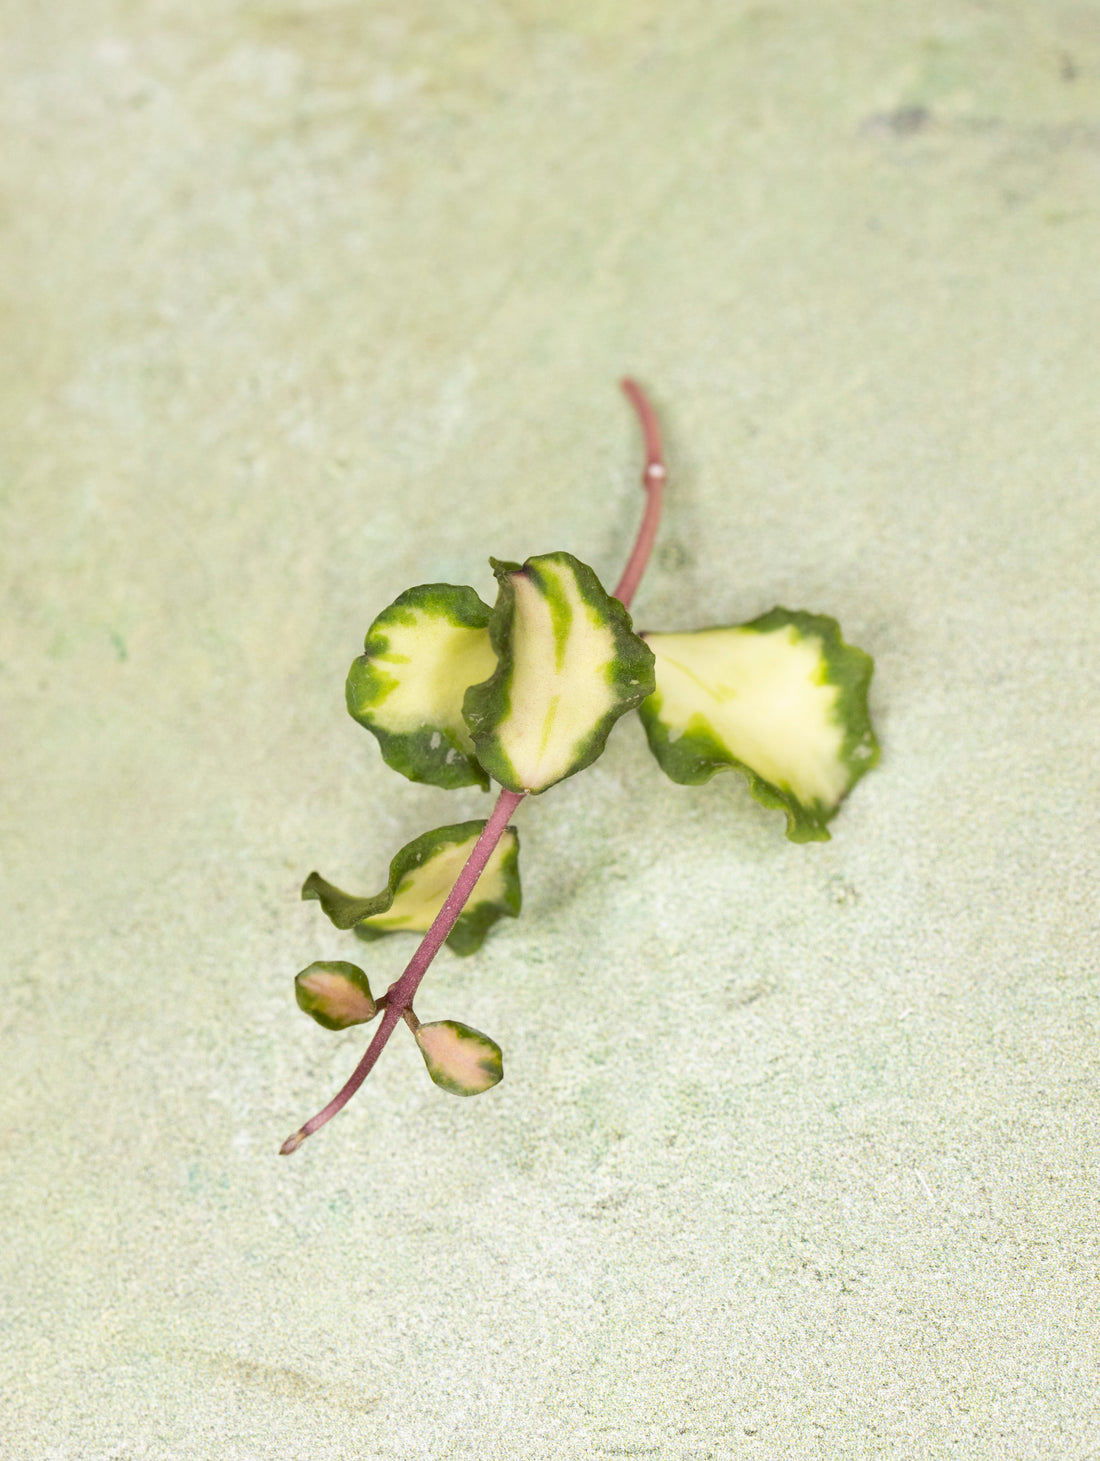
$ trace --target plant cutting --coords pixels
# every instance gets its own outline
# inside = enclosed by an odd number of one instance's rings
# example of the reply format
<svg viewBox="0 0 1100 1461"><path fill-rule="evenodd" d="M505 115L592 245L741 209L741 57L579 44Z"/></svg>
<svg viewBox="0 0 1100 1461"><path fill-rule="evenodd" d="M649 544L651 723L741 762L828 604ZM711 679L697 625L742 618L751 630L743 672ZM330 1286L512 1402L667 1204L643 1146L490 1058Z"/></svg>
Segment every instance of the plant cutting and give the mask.
<svg viewBox="0 0 1100 1461"><path fill-rule="evenodd" d="M568 552L554 551L516 563L489 559L499 587L491 609L472 588L432 583L408 589L374 620L346 681L348 712L376 737L385 762L411 780L448 788L497 783L497 799L489 818L435 828L401 848L392 859L386 886L377 895L350 895L313 871L303 885L302 898L316 901L334 925L370 943L406 931L423 935L404 972L376 999L364 970L348 961L317 961L295 977L297 1004L326 1029L380 1022L353 1074L331 1101L282 1144L289 1155L347 1104L368 1075L399 1023L410 1028L434 1083L454 1095L479 1095L503 1078L502 1051L492 1038L455 1019L420 1023L413 1006L420 983L444 943L460 956L474 953L498 919L519 914L518 837L510 822L518 805L588 766L601 754L612 728L625 713L639 712L653 756L672 781L697 785L725 768L743 772L755 799L786 814L786 836L797 842L824 840L842 801L880 754L866 705L873 664L867 653L845 643L834 619L779 607L745 624L681 632L636 632L628 611L656 540L667 473L657 417L641 386L627 378L621 385L642 426L644 515L631 553L615 590L608 594L592 569Z"/></svg>

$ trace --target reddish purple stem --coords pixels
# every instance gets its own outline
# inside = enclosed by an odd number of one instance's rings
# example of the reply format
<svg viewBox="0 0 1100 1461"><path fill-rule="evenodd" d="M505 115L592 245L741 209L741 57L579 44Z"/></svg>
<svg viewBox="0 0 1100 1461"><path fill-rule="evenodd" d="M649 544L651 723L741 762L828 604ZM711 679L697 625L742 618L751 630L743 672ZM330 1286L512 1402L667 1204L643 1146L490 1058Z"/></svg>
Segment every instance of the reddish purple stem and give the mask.
<svg viewBox="0 0 1100 1461"><path fill-rule="evenodd" d="M659 424L651 404L639 385L627 377L620 384L636 412L644 434L646 460L642 476L642 484L647 496L645 512L632 552L613 595L629 608L646 567L655 541L661 515L664 485L667 475L664 462Z"/></svg>
<svg viewBox="0 0 1100 1461"><path fill-rule="evenodd" d="M289 1155L349 1102L369 1074L397 1024L407 1015L412 1023L411 1005L426 971L453 928L513 814L527 793L502 790L495 806L457 880L406 969L380 1002L383 1019L354 1071L334 1098L281 1145L280 1154ZM650 402L639 385L628 377L620 383L637 414L643 432L646 456L642 484L648 498L635 544L614 595L628 608L647 565L657 533L666 474L658 422Z"/></svg>

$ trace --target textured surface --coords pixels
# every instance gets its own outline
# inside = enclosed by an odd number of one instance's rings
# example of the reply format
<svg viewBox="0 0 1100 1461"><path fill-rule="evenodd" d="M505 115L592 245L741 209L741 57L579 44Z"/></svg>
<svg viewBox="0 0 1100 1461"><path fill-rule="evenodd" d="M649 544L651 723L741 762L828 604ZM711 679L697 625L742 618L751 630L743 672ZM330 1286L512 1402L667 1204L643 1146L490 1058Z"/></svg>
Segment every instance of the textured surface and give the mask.
<svg viewBox="0 0 1100 1461"><path fill-rule="evenodd" d="M0 485L3 924L0 1017L0 1430L19 1461L541 1461L546 1458L1100 1457L1097 976L1094 853L1100 10L1083 0L665 4L652 0L514 0L507 4L6 0L0 101ZM371 617L414 581L492 582L485 560L568 548L613 579L639 515L637 431L613 383L628 368L655 391L673 466L662 546L635 603L640 625L656 629L745 620L777 603L831 613L879 662L873 698L885 754L821 846L797 847L732 778L680 789L651 765L638 724L620 726L598 765L523 810L526 910L471 962L442 956L418 1004L423 1019L465 1019L504 1046L507 1079L491 1094L459 1102L433 1088L411 1039L397 1041L353 1106L289 1161L276 1148L351 1070L363 1036L319 1031L294 1008L292 974L315 958L364 957L296 895L313 864L368 886L402 842L439 823L487 813L481 794L409 787L342 709L343 678ZM376 989L399 965L386 942L367 952Z"/></svg>

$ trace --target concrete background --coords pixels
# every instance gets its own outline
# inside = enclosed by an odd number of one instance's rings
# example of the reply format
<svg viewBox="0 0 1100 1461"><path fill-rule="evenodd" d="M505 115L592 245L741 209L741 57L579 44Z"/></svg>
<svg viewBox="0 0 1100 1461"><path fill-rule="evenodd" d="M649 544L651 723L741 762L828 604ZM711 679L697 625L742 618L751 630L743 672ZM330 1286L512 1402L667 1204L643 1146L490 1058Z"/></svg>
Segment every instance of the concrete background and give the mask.
<svg viewBox="0 0 1100 1461"><path fill-rule="evenodd" d="M1066 0L659 4L656 0L296 1L6 0L0 93L2 960L0 967L0 1454L23 1461L483 1461L567 1458L1100 1458L1095 872L1100 6ZM342 679L372 616L408 584L443 578L491 591L486 559L569 548L613 581L638 518L638 435L614 382L627 369L648 383L666 422L672 475L661 546L635 604L643 628L740 621L779 603L832 613L878 663L873 702L885 754L821 846L793 847L732 776L689 790L665 781L631 722L595 767L522 810L526 911L470 961L441 957L417 1008L487 1029L505 1048L504 1085L468 1103L438 1093L402 1038L349 1110L289 1161L278 1142L332 1094L357 1059L361 1034L327 1035L295 1010L290 979L308 961L356 954L296 893L308 869L371 889L401 841L487 803L402 783L342 709ZM377 989L397 974L408 945L360 949Z"/></svg>

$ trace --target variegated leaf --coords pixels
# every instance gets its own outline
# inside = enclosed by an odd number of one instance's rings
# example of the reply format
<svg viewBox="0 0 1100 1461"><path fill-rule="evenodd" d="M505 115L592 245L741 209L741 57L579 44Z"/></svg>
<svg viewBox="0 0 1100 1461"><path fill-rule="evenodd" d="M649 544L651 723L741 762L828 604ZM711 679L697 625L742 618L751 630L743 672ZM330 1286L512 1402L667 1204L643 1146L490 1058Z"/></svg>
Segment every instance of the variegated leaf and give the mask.
<svg viewBox="0 0 1100 1461"><path fill-rule="evenodd" d="M472 588L435 583L409 589L375 619L365 639L365 653L353 662L347 679L346 696L349 713L377 737L385 762L410 779L448 788L476 784L488 787L488 778L476 759L461 709L467 688L491 675L496 664L487 627L492 613Z"/></svg>
<svg viewBox="0 0 1100 1461"><path fill-rule="evenodd" d="M344 961L317 961L299 973L295 979L295 992L298 1006L326 1029L339 1030L372 1020L377 1010L365 973L355 965Z"/></svg>
<svg viewBox="0 0 1100 1461"><path fill-rule="evenodd" d="M499 1083L503 1076L501 1049L491 1038L459 1022L447 1020L419 1025L416 1038L432 1080L439 1086L450 1093L463 1096L478 1094Z"/></svg>
<svg viewBox="0 0 1100 1461"><path fill-rule="evenodd" d="M654 687L652 655L632 629L630 616L620 602L608 595L591 569L566 552L557 552L529 559L523 566L491 560L500 587L490 627L498 667L490 679L467 690L464 711L479 762L508 790L539 792L590 764L600 755L614 721L649 695Z"/></svg>
<svg viewBox="0 0 1100 1461"><path fill-rule="evenodd" d="M727 766L746 772L755 799L787 812L787 836L796 841L828 839L826 825L856 781L878 761L879 749L870 722L866 698L874 664L866 653L845 643L835 619L778 608L745 625L683 633L643 635L656 657L656 691L639 709L652 751L665 771L674 781L695 785Z"/></svg>
<svg viewBox="0 0 1100 1461"><path fill-rule="evenodd" d="M350 929L367 941L395 932L423 933L430 927L486 824L482 819L433 829L401 848L391 862L387 888L373 897L360 897L343 892L313 871L303 885L302 899L316 899L337 928ZM501 916L516 916L520 910L521 896L518 868L518 833L509 827L496 847L446 942L453 952L463 955L474 953L490 928Z"/></svg>

